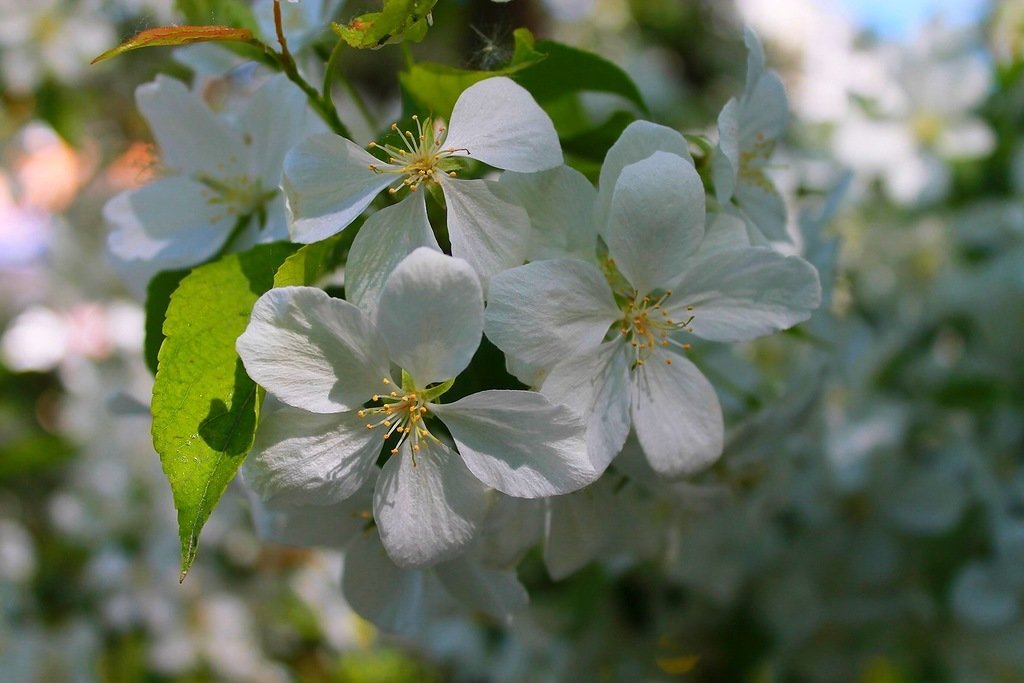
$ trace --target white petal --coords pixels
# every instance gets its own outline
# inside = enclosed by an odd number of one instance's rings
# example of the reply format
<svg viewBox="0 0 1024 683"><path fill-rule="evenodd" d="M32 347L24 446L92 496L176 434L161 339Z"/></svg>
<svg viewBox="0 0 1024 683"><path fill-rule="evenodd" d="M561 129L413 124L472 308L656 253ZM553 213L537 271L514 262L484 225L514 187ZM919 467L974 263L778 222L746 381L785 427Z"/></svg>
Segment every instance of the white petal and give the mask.
<svg viewBox="0 0 1024 683"><path fill-rule="evenodd" d="M769 241L792 241L787 231L787 214L784 200L767 178L765 184L750 182L739 182L736 188L736 201L753 223Z"/></svg>
<svg viewBox="0 0 1024 683"><path fill-rule="evenodd" d="M996 140L993 132L987 125L980 121L974 120L969 120L949 125L942 133L937 143L938 151L943 157L953 159L967 159L983 156L991 152L995 145Z"/></svg>
<svg viewBox="0 0 1024 683"><path fill-rule="evenodd" d="M618 268L641 295L651 292L680 274L682 262L696 251L704 236L705 198L703 185L693 165L673 154L656 152L649 158L626 167L620 175L613 194L607 237L608 248Z"/></svg>
<svg viewBox="0 0 1024 683"><path fill-rule="evenodd" d="M254 524L260 539L265 542L304 547L325 547L342 549L363 532L372 518L372 497L373 487L372 482L345 500L331 505L296 505L274 502L264 502L254 493L250 493L250 502ZM243 479L248 475L249 460L242 467Z"/></svg>
<svg viewBox="0 0 1024 683"><path fill-rule="evenodd" d="M265 222L262 226L258 226L256 237L256 243L268 243L276 241L289 241L287 210L283 194L279 193L265 204Z"/></svg>
<svg viewBox="0 0 1024 683"><path fill-rule="evenodd" d="M735 187L736 177L740 164L739 133L739 102L734 98L729 100L720 114L718 120L719 141L712 159L713 173L713 178L715 185L716 197L720 203L725 204L732 197Z"/></svg>
<svg viewBox="0 0 1024 683"><path fill-rule="evenodd" d="M722 453L724 428L721 408L714 389L700 371L688 360L676 354L659 353L653 355L646 363L635 371L636 393L632 408L633 424L642 448L653 469L664 476L673 477L695 473L718 459ZM665 358L671 358L671 365L664 363Z"/></svg>
<svg viewBox="0 0 1024 683"><path fill-rule="evenodd" d="M734 214L735 209L728 209L724 211L709 214L704 239L695 258L699 258L717 251L749 247L750 241L748 224L744 217Z"/></svg>
<svg viewBox="0 0 1024 683"><path fill-rule="evenodd" d="M530 222L530 244L525 257L530 261L559 258L576 258L592 261L595 254L597 233L593 215L597 194L590 182L583 174L568 166L560 166L552 169L536 173L521 173L507 172L501 175L500 184L509 188L517 203L526 209Z"/></svg>
<svg viewBox="0 0 1024 683"><path fill-rule="evenodd" d="M545 500L515 498L506 496L498 496L490 510L482 533L479 553L482 561L489 566L511 568L519 564L525 554L540 541L543 535Z"/></svg>
<svg viewBox="0 0 1024 683"><path fill-rule="evenodd" d="M390 371L383 341L371 323L356 306L338 299L333 299L320 289L306 287L287 287L268 291L256 303L247 329L237 340L236 347L250 377L285 403L311 412L332 413L357 409L374 394L385 390L382 381Z"/></svg>
<svg viewBox="0 0 1024 683"><path fill-rule="evenodd" d="M539 171L561 165L563 159L557 134L551 120L525 89L504 76L481 81L467 88L459 97L452 112L445 147L469 151L459 153L501 169L523 172Z"/></svg>
<svg viewBox="0 0 1024 683"><path fill-rule="evenodd" d="M766 60L763 46L758 36L751 28L747 27L744 32L744 42L748 51L746 80L744 96L749 98L759 82L761 77L765 72L765 64Z"/></svg>
<svg viewBox="0 0 1024 683"><path fill-rule="evenodd" d="M416 631L426 620L425 604L427 583L423 572L400 569L389 559L377 535L367 533L355 540L345 554L341 587L346 600L358 614L386 632L409 633Z"/></svg>
<svg viewBox="0 0 1024 683"><path fill-rule="evenodd" d="M943 196L948 190L951 180L951 172L947 164L930 153L922 153L913 155L887 167L883 174L885 186L891 198L898 203L907 205L928 203Z"/></svg>
<svg viewBox="0 0 1024 683"><path fill-rule="evenodd" d="M411 194L398 204L381 209L368 218L358 232L351 246L345 270L345 298L369 313L375 310L381 292L387 279L398 263L420 246L441 252L428 221L423 192Z"/></svg>
<svg viewBox="0 0 1024 683"><path fill-rule="evenodd" d="M899 165L916 154L916 142L908 125L902 122L878 121L855 115L842 122L833 136L833 147L838 160L859 170L874 172L882 172L892 164Z"/></svg>
<svg viewBox="0 0 1024 683"><path fill-rule="evenodd" d="M565 259L532 263L500 273L490 281L485 329L488 338L499 348L518 362L549 368L563 358L592 350L598 347L612 325L622 314L614 300L610 286L595 266L581 261Z"/></svg>
<svg viewBox="0 0 1024 683"><path fill-rule="evenodd" d="M292 221L291 232L294 241L308 243L319 241L339 232L359 216L381 190L397 180L398 176L388 173L378 173L368 168L372 164L384 167L383 163L350 141L332 134L320 134L306 138L285 156L283 185Z"/></svg>
<svg viewBox="0 0 1024 683"><path fill-rule="evenodd" d="M630 426L630 384L625 345L620 340L604 344L594 352L570 358L555 366L544 381L540 391L554 402L569 406L582 415L587 423L586 439L589 457L596 470L602 473L621 449L628 435Z"/></svg>
<svg viewBox="0 0 1024 683"><path fill-rule="evenodd" d="M453 255L468 261L485 281L496 273L523 264L529 244L530 222L526 209L518 205L508 189L493 181L481 180L453 180L442 177L441 184L447 205L447 222Z"/></svg>
<svg viewBox="0 0 1024 683"><path fill-rule="evenodd" d="M438 416L449 430L467 467L482 482L510 496L526 498L537 498L568 493L579 489L595 480L599 475L588 458L583 420L566 406L553 404L538 392L491 390L477 393L450 404L430 405L429 409Z"/></svg>
<svg viewBox="0 0 1024 683"><path fill-rule="evenodd" d="M384 338L392 360L412 375L419 389L429 384L454 378L467 366L480 343L483 326L483 296L478 278L470 266L464 261L441 254L427 248L419 248L409 255L393 270L382 291L376 313L377 326Z"/></svg>
<svg viewBox="0 0 1024 683"><path fill-rule="evenodd" d="M246 481L264 500L303 505L326 505L344 500L360 489L370 475L383 444L383 430L367 430L366 422L353 411L331 414L312 413L283 405L262 414L252 451L245 461Z"/></svg>
<svg viewBox="0 0 1024 683"><path fill-rule="evenodd" d="M149 124L153 136L160 148L163 162L168 166L182 173L203 172L221 178L234 176L248 171L248 154L240 134L205 106L198 96L190 92L181 81L161 75L152 82L139 86L136 91L136 101L138 108Z"/></svg>
<svg viewBox="0 0 1024 683"><path fill-rule="evenodd" d="M243 141L252 151L251 156L256 165L253 170L262 181L264 190L274 189L280 186L285 155L306 134L308 110L304 93L282 73L271 78L254 93L239 118L240 125L245 134Z"/></svg>
<svg viewBox="0 0 1024 683"><path fill-rule="evenodd" d="M436 567L435 572L442 585L466 606L475 611L484 613L495 619L508 622L516 612L527 606L529 600L527 592L518 579L514 570L501 570L486 568L476 558L465 556Z"/></svg>
<svg viewBox="0 0 1024 683"><path fill-rule="evenodd" d="M767 248L750 247L719 251L695 260L684 276L675 286L665 310L670 317L681 321L693 315L691 326L697 336L716 341L744 341L790 327L809 318L821 302L821 289L818 274L812 265L800 257L786 256ZM686 306L694 306L690 312Z"/></svg>
<svg viewBox="0 0 1024 683"><path fill-rule="evenodd" d="M559 581L574 573L596 558L606 542L605 524L602 515L602 507L598 505L598 491L592 487L572 494L549 499L545 522L545 536L543 550L544 564L552 580Z"/></svg>
<svg viewBox="0 0 1024 683"><path fill-rule="evenodd" d="M475 537L486 513L487 491L465 466L458 455L443 445L425 441L414 459L408 439L397 454L390 456L378 480L374 497L374 514L383 543L392 561L402 568L422 568L458 557Z"/></svg>
<svg viewBox="0 0 1024 683"><path fill-rule="evenodd" d="M775 73L769 72L761 76L751 93L741 102L739 138L741 150L751 150L759 143L776 140L785 132L789 118L788 101L782 81Z"/></svg>
<svg viewBox="0 0 1024 683"><path fill-rule="evenodd" d="M238 217L224 213L223 208L208 201L208 191L204 186L182 177L172 177L156 181L137 190L121 193L110 200L104 208L104 219L112 230L108 240L108 249L118 261L152 261L156 270L166 270L199 264L214 255L224 243L234 226Z"/></svg>
<svg viewBox="0 0 1024 683"><path fill-rule="evenodd" d="M688 144L683 135L674 129L643 120L632 123L624 129L619 138L608 151L601 168L599 183L599 192L595 212L598 224L598 230L603 234L610 213L612 196L622 170L627 166L646 159L658 151L674 154L693 163Z"/></svg>

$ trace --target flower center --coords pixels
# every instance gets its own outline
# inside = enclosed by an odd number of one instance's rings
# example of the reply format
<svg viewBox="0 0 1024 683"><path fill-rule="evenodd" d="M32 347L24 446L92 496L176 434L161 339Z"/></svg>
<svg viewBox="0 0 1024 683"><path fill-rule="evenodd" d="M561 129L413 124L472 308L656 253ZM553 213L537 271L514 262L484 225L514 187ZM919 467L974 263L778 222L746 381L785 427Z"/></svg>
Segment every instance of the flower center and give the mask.
<svg viewBox="0 0 1024 683"><path fill-rule="evenodd" d="M656 348L673 346L684 351L690 350L690 344L678 342L670 335L680 331L693 332L691 325L695 318L693 305L686 306L687 318L681 321L671 318L666 310L666 305L673 295L673 290L666 290L660 294L640 295L618 269L613 258L607 257L600 260L601 268L623 313L623 317L612 329L627 341L632 348L634 368L644 365ZM672 365L671 356L665 356L665 364Z"/></svg>
<svg viewBox="0 0 1024 683"><path fill-rule="evenodd" d="M203 194L209 204L221 207L225 214L212 217L213 222L218 222L228 216L240 218L256 214L263 217L266 203L277 195L278 189L264 190L259 179L255 179L246 174L224 178L217 178L207 174L197 174L195 179L206 187Z"/></svg>
<svg viewBox="0 0 1024 683"><path fill-rule="evenodd" d="M648 295L641 297L634 293L626 299L623 308L623 317L618 327L620 333L629 343L633 351L633 367L643 366L656 348L674 346L685 351L690 349L690 344L677 342L671 335L676 332L682 331L693 332L691 325L695 317L692 313L694 306L690 305L686 307L688 314L687 320L673 320L665 309L665 304L672 297L673 291L669 290L656 297ZM671 356L664 359L666 364L672 364Z"/></svg>
<svg viewBox="0 0 1024 683"><path fill-rule="evenodd" d="M401 446L408 439L410 443L414 466L416 454L421 450L421 441L428 440L439 443L438 439L432 435L425 425L424 420L428 413L425 403L430 399L429 392L391 389L385 394L374 395L371 400L379 405L357 410L357 415L365 421L367 430L385 429L384 441L396 434L399 439L390 452L393 456L398 453ZM384 377L383 382L388 387L394 386L390 379Z"/></svg>
<svg viewBox="0 0 1024 683"><path fill-rule="evenodd" d="M746 150L741 150L738 175L740 179L769 191L773 189L771 182L764 172L764 168L775 147L775 140L767 140L763 132L758 132L751 148Z"/></svg>
<svg viewBox="0 0 1024 683"><path fill-rule="evenodd" d="M911 128L916 139L923 145L927 146L934 145L942 135L943 129L943 122L941 118L933 114L927 113L921 113L914 117L911 122Z"/></svg>
<svg viewBox="0 0 1024 683"><path fill-rule="evenodd" d="M436 181L437 173L443 173L453 177L457 174L452 168L448 158L460 152L469 154L467 149L443 147L447 132L443 127L433 127L430 117L422 122L415 114L413 117L417 130L401 132L396 123L392 125L392 130L399 134L404 147L388 143L383 145L371 142L369 147L383 150L388 156L388 166L370 164L369 168L375 172L396 174L405 176L400 185L389 189L393 195L403 187L408 187L412 191L416 191L422 183Z"/></svg>

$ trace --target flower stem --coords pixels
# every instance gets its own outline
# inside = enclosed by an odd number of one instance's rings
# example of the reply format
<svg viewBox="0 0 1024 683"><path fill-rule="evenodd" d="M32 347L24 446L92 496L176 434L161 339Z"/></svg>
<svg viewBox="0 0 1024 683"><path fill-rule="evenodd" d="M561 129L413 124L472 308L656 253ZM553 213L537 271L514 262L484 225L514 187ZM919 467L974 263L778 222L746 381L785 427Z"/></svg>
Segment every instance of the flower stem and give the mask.
<svg viewBox="0 0 1024 683"><path fill-rule="evenodd" d="M253 44L262 48L271 61L294 83L305 93L310 104L332 131L343 137L350 138L351 134L338 115L329 94L322 94L303 78L299 72L295 61L289 50L283 28L283 23L279 0L274 1L274 16L277 38L281 48L281 52L277 52L263 42L253 40Z"/></svg>

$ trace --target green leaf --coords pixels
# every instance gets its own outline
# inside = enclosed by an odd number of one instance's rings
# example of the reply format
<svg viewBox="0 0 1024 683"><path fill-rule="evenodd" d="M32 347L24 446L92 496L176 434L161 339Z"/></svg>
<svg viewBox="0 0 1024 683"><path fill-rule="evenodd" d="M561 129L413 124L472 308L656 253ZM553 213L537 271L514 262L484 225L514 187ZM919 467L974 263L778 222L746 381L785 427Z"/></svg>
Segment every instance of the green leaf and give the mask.
<svg viewBox="0 0 1024 683"><path fill-rule="evenodd" d="M158 354L164 339L163 326L170 300L173 293L190 270L186 269L174 271L165 271L157 274L150 282L148 286L145 307L145 331L144 354L145 360L151 372L155 375L158 367Z"/></svg>
<svg viewBox="0 0 1024 683"><path fill-rule="evenodd" d="M541 41L535 45L535 50L548 57L515 74L515 80L529 91L541 104L569 93L589 91L617 94L633 102L645 115L649 112L638 88L629 76L620 67L598 55L553 41Z"/></svg>
<svg viewBox="0 0 1024 683"><path fill-rule="evenodd" d="M322 241L304 246L287 258L277 270L274 279L274 287L313 285L339 265L352 240L348 233L354 234L354 230L350 229Z"/></svg>
<svg viewBox="0 0 1024 683"><path fill-rule="evenodd" d="M599 161L603 160L608 150L618 139L624 129L637 118L634 114L623 111L613 113L605 122L595 127L577 134L562 139L563 150L567 153L583 159Z"/></svg>
<svg viewBox="0 0 1024 683"><path fill-rule="evenodd" d="M260 405L256 384L247 376L235 349L235 340L246 328L252 308L257 298L273 286L276 269L295 251L295 245L274 242L196 268L184 278L171 297L163 330L166 337L160 351L152 403L154 445L169 481L178 515L182 580L196 557L198 534L252 446Z"/></svg>
<svg viewBox="0 0 1024 683"><path fill-rule="evenodd" d="M432 21L430 13L437 0L384 0L383 11L364 14L353 19L347 24L332 23L333 30L351 47L361 49L376 49L388 44L407 41L418 42L423 39Z"/></svg>
<svg viewBox="0 0 1024 683"><path fill-rule="evenodd" d="M406 94L424 111L433 116L448 118L458 98L464 90L479 81L496 76L510 76L544 60L545 56L535 49L533 35L526 29L519 28L514 32L515 46L513 56L508 64L496 70L469 70L456 68L441 64L429 63L414 64L406 71L401 72L399 76L401 84Z"/></svg>
<svg viewBox="0 0 1024 683"><path fill-rule="evenodd" d="M177 0L176 6L188 23L199 25L214 23L240 28L247 28L255 33L259 33L259 25L249 5L242 0Z"/></svg>
<svg viewBox="0 0 1024 683"><path fill-rule="evenodd" d="M201 42L253 42L253 33L249 29L224 26L169 26L145 30L114 48L103 53L92 60L91 65L140 48L163 46L178 46Z"/></svg>
<svg viewBox="0 0 1024 683"><path fill-rule="evenodd" d="M495 76L509 76L530 92L552 117L570 107L574 94L587 91L617 94L634 103L644 114L649 113L638 88L629 76L615 64L595 54L550 41L535 43L532 35L526 28L514 31L515 46L513 56L507 65L495 70L467 70L434 63L416 63L399 76L404 91L416 105L434 116L449 117L457 99L465 89L477 82ZM558 130L562 136L577 134L579 126L559 126Z"/></svg>
<svg viewBox="0 0 1024 683"><path fill-rule="evenodd" d="M497 72L464 70L440 64L428 63L413 64L408 71L404 71L399 74L400 83L405 91L421 110L433 116L448 119L456 101L463 91L475 83L495 75L501 75Z"/></svg>

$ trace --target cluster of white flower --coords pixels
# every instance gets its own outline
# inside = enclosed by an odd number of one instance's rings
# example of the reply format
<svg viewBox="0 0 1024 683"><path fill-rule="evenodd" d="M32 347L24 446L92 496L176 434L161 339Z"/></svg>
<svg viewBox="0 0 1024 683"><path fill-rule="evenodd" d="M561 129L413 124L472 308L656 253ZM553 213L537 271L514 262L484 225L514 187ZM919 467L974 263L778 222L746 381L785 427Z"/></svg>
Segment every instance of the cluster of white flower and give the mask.
<svg viewBox="0 0 1024 683"><path fill-rule="evenodd" d="M286 239L307 244L330 238L354 223L373 203L384 204L363 221L344 263L345 301L314 287L274 288L260 298L236 347L247 373L271 395L243 474L262 502L264 529L275 539L296 544L350 541L344 587L356 608L386 628L404 628L422 599L399 603L367 586L391 581L415 593L434 575L449 593L484 611L503 617L526 600L512 570L518 556L497 563L481 537L522 523L537 507L498 516L503 499L549 499L551 511L566 507L555 499L596 484L634 433L651 469L669 480L701 471L722 455L724 424L716 391L690 358L691 340L746 341L807 320L822 299L817 270L804 259L773 251L769 241L788 241L784 203L764 169L787 121L787 100L779 77L766 70L760 41L748 32L749 70L746 91L721 113L720 142L699 173L683 134L644 120L627 126L604 160L597 189L578 171L565 165L554 125L528 91L507 77L491 77L468 87L458 98L448 122L412 116L413 131L398 128L368 151L335 133L316 132L301 92L282 75L268 79L243 107L214 113L180 82L164 77L138 88L137 99L172 175L114 198L106 207L110 253L139 291L158 272L192 265L257 243ZM474 357L484 335L506 355L507 368L530 390L487 390L444 401ZM546 555L551 568L579 566L556 547ZM447 212L446 226L431 225L428 195Z"/></svg>

